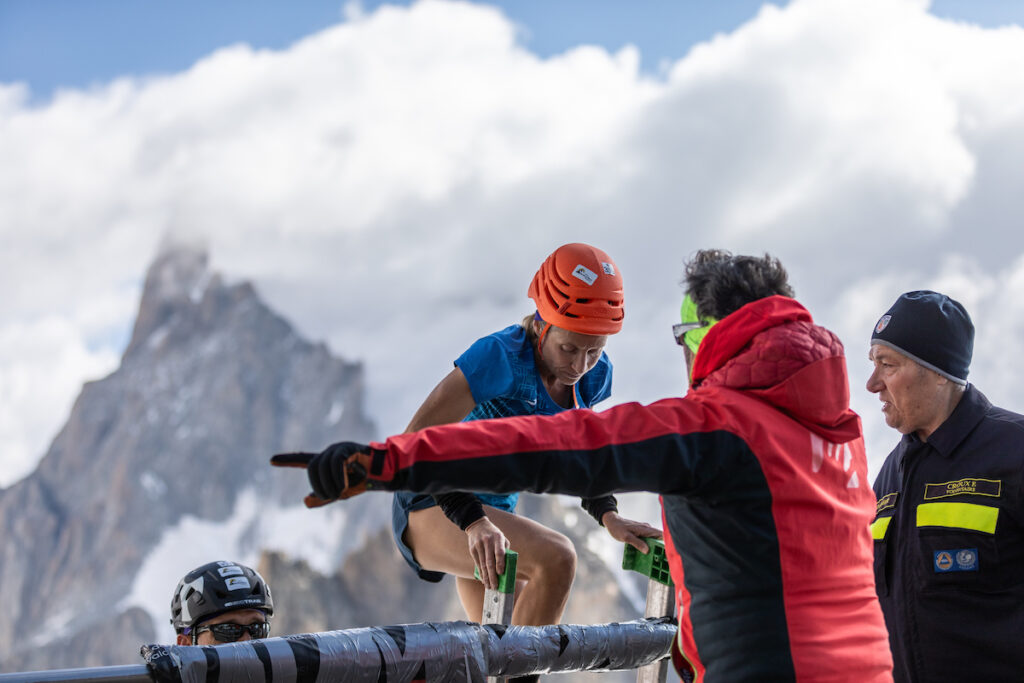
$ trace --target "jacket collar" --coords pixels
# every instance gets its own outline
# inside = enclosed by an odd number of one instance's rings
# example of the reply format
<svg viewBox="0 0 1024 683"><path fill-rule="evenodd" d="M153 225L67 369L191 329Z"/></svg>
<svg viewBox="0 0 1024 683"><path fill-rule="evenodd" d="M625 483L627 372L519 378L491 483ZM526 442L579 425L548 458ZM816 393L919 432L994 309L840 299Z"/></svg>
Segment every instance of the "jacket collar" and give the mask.
<svg viewBox="0 0 1024 683"><path fill-rule="evenodd" d="M691 376L691 384L696 387L703 379L722 366L746 346L755 335L767 329L787 322L798 321L813 322L811 315L802 305L792 298L776 295L749 303L722 319L710 329L698 349Z"/></svg>
<svg viewBox="0 0 1024 683"><path fill-rule="evenodd" d="M927 444L944 457L951 457L954 451L982 419L991 407L989 400L970 383L950 416L928 437ZM908 447L921 441L914 433L902 436L904 442Z"/></svg>

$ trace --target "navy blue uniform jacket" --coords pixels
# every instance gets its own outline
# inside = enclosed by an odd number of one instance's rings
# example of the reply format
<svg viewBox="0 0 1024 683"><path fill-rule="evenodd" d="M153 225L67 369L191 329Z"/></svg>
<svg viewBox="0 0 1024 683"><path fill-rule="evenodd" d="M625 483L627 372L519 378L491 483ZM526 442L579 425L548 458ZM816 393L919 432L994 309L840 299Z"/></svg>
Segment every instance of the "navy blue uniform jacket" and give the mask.
<svg viewBox="0 0 1024 683"><path fill-rule="evenodd" d="M873 486L878 500L872 532L874 538L876 585L889 631L897 681L1024 681L1024 506L1022 484L1024 473L1024 416L992 406L982 393L970 385L952 414L924 443L916 435L905 435L886 460Z"/></svg>

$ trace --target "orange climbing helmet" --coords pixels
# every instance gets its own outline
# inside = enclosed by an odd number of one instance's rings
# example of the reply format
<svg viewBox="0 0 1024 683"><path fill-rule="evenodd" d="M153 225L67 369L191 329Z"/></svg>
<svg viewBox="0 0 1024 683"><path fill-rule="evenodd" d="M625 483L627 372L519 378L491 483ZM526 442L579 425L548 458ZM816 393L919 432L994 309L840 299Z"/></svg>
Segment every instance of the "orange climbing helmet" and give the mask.
<svg viewBox="0 0 1024 683"><path fill-rule="evenodd" d="M583 243L572 243L561 246L549 255L535 275L528 289L528 296L535 301L539 316L548 323L573 332L591 335L604 335L615 334L621 330L624 314L623 279L614 262L604 251Z"/></svg>

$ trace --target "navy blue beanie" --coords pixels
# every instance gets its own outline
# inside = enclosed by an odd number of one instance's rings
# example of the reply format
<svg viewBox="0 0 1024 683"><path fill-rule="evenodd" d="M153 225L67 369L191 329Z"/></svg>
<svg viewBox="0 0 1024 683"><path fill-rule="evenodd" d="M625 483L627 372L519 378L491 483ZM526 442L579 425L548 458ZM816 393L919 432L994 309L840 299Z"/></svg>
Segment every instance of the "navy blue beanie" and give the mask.
<svg viewBox="0 0 1024 683"><path fill-rule="evenodd" d="M899 352L920 364L961 385L965 385L973 352L974 327L966 310L960 303L946 295L926 290L903 293L875 325L870 344L881 344Z"/></svg>

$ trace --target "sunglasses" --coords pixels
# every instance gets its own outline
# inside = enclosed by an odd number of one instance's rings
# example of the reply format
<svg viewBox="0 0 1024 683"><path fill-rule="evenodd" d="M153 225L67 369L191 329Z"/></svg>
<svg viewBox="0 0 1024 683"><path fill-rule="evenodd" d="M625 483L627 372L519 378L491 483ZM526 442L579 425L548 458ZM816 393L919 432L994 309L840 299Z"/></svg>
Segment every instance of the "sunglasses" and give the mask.
<svg viewBox="0 0 1024 683"><path fill-rule="evenodd" d="M263 639L268 637L270 632L270 624L266 622L256 623L245 625L227 622L197 627L194 632L197 638L201 632L209 631L217 641L227 643L234 642L240 639L247 630L252 639Z"/></svg>
<svg viewBox="0 0 1024 683"><path fill-rule="evenodd" d="M686 334L694 330L710 326L710 323L704 322L688 322L686 323L677 323L672 326L672 332L677 344L681 346L685 346L686 342L685 338Z"/></svg>

